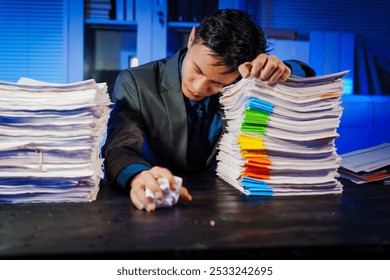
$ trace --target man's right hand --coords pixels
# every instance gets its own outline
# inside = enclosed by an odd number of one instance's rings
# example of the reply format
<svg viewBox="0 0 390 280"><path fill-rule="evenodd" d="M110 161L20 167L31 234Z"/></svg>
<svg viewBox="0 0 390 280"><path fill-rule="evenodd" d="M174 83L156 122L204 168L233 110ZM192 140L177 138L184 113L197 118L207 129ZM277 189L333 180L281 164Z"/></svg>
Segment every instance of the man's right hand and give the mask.
<svg viewBox="0 0 390 280"><path fill-rule="evenodd" d="M156 199L160 199L164 196L157 181L158 178L166 178L169 182L171 190L176 190L176 185L174 177L172 173L168 169L156 166L148 170L142 171L135 176L131 182L130 198L135 207L141 210L146 209L148 212L156 210L156 204L148 199L145 195L145 191L146 185L150 189ZM180 198L186 201L192 201L192 196L188 192L187 188L181 187Z"/></svg>

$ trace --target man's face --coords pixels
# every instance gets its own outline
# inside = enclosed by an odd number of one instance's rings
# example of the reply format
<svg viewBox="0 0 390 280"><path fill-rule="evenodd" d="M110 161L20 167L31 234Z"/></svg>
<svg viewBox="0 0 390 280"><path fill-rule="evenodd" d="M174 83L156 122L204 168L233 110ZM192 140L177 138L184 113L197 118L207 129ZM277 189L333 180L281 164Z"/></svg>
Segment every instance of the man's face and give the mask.
<svg viewBox="0 0 390 280"><path fill-rule="evenodd" d="M213 51L202 44L194 44L189 46L187 53L182 62L182 79L181 88L185 96L191 100L195 101L199 101L207 97L218 93L224 87L231 84L240 76L238 71L228 74L222 74L228 70L226 66L214 66L219 61L217 57L212 55Z"/></svg>

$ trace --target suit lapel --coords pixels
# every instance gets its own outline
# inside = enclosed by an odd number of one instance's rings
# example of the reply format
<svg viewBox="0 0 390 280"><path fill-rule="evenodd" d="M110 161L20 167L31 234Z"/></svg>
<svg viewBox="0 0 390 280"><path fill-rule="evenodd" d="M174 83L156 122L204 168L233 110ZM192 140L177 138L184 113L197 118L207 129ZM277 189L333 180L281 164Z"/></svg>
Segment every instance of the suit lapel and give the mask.
<svg viewBox="0 0 390 280"><path fill-rule="evenodd" d="M168 115L169 125L166 129L168 133L170 133L171 144L174 154L172 157L174 164L178 166L187 166L187 153L188 133L187 114L183 94L181 90L181 84L179 70L179 59L185 50L186 49L182 49L171 58L167 60L165 69L163 74L161 72L162 78L161 86L162 84L162 96Z"/></svg>

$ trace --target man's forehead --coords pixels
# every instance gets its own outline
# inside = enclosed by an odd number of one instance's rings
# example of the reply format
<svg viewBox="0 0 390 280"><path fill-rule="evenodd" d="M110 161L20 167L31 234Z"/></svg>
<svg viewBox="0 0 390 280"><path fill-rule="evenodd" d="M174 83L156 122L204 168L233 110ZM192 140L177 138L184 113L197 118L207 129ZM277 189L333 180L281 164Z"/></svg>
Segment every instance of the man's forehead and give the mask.
<svg viewBox="0 0 390 280"><path fill-rule="evenodd" d="M236 81L240 76L238 72L238 71L227 73L227 68L223 66L219 66L211 65L204 67L198 65L196 61L194 61L195 69L198 72L203 75L210 80L214 82L220 83L221 85L226 86Z"/></svg>
<svg viewBox="0 0 390 280"><path fill-rule="evenodd" d="M195 52L194 63L198 65L200 67L208 67L213 68L213 71L222 75L227 74L229 68L224 64L223 59L210 49L204 46L200 50Z"/></svg>
<svg viewBox="0 0 390 280"><path fill-rule="evenodd" d="M238 70L232 72L223 62L222 58L219 56L211 49L202 44L195 44L191 46L193 55L192 58L192 62L195 68L200 72L212 80L224 84L230 84L237 79L237 76L239 76Z"/></svg>

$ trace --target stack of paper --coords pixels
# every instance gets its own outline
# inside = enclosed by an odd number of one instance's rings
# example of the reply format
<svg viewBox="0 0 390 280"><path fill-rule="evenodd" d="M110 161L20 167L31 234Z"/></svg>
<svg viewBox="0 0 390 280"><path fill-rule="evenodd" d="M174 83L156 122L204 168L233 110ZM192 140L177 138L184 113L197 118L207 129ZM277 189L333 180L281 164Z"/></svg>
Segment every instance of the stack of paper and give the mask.
<svg viewBox="0 0 390 280"><path fill-rule="evenodd" d="M361 184L370 182L379 181L385 184L390 184L390 143L385 143L371 147L355 151L341 155L342 159L339 171L342 177L351 180L357 184Z"/></svg>
<svg viewBox="0 0 390 280"><path fill-rule="evenodd" d="M0 202L10 203L33 202L91 201L95 199L99 189L99 182L103 175L101 166L103 159L99 158L99 146L107 127L110 101L105 83L96 84L94 80L89 80L71 84L49 84L27 79L22 79L17 83L0 82Z"/></svg>
<svg viewBox="0 0 390 280"><path fill-rule="evenodd" d="M343 85L342 78L348 71L328 75L308 78L290 77L286 82L269 85L255 78L242 80L236 84L228 87L223 90L220 101L224 111L227 124L227 131L220 140L219 147L217 175L247 195L296 195L342 193L342 186L336 178L340 176L337 171L341 160L335 149L334 140L338 135L337 130L342 112L341 100Z"/></svg>

